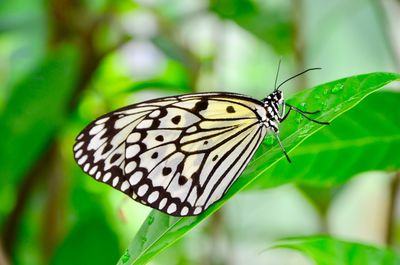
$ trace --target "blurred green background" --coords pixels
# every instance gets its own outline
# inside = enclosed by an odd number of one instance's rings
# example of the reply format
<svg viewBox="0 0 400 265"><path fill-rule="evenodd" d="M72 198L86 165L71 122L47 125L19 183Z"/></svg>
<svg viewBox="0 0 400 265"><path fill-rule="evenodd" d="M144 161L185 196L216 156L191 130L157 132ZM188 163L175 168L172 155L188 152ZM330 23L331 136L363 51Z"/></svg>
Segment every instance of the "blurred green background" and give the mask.
<svg viewBox="0 0 400 265"><path fill-rule="evenodd" d="M116 108L155 97L205 91L225 91L242 93L261 99L271 92L279 59L282 58L280 81L309 67L320 67L324 69L296 78L283 88L287 98L299 90L346 76L377 71L400 72L400 2L396 0L295 0L291 1L265 0L131 0L2 0L0 6L0 264L116 264L150 210L120 193L96 182L84 174L73 161L72 146L79 131L93 119ZM218 212L153 260L152 264L312 264L297 252L282 250L263 251L269 244L282 237L326 233L353 241L400 248L400 209L396 208L399 174L391 172L363 172L341 186L292 184L272 189L261 189L244 192L234 198ZM390 88L398 92L398 85L394 84ZM373 156L374 149L363 150ZM348 135L358 128L348 128Z"/></svg>

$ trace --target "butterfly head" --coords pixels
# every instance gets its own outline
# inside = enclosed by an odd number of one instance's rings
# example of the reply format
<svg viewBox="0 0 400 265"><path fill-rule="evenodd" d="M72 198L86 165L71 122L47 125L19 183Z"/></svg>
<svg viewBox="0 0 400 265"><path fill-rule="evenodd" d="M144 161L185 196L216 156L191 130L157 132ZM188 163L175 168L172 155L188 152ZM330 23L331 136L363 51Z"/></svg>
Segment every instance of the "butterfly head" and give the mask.
<svg viewBox="0 0 400 265"><path fill-rule="evenodd" d="M283 92L280 90L275 90L270 94L272 101L273 101L280 105L284 103L284 99Z"/></svg>
<svg viewBox="0 0 400 265"><path fill-rule="evenodd" d="M285 110L285 106L286 106L284 98L283 93L280 89L280 87L290 80L307 72L313 70L317 70L322 68L310 68L291 77L287 79L281 83L277 86L277 83L280 66L280 61L279 61L277 74L275 79L275 83L273 92L270 94L263 100L264 104L264 108L265 108L267 112L267 116L270 120L275 121L281 122L282 121L286 118Z"/></svg>

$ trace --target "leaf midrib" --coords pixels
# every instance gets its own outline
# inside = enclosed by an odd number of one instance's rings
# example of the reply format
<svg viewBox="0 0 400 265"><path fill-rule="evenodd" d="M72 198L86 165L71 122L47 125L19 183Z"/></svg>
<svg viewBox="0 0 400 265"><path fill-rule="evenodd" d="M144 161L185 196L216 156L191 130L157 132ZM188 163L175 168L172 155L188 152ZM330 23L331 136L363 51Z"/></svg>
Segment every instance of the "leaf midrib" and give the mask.
<svg viewBox="0 0 400 265"><path fill-rule="evenodd" d="M333 145L331 142L327 143L323 143L303 145L299 147L295 150L296 155L303 155L317 152L343 149L351 147L356 147L364 145L368 145L378 143L386 142L400 141L400 135L391 135L393 136L380 137L382 136L368 137L363 137L356 139L336 140Z"/></svg>
<svg viewBox="0 0 400 265"><path fill-rule="evenodd" d="M143 254L147 252L154 244L158 242L160 238L161 238L166 234L180 222L184 218L180 217L179 218L173 225L168 226L168 228L155 240L149 245L141 251L139 256L137 256L137 258L133 260L133 264L134 263L140 259L140 257L141 257L145 256ZM164 249L170 245L166 245L168 246L161 248L161 250ZM177 238L172 242L176 242L179 238Z"/></svg>

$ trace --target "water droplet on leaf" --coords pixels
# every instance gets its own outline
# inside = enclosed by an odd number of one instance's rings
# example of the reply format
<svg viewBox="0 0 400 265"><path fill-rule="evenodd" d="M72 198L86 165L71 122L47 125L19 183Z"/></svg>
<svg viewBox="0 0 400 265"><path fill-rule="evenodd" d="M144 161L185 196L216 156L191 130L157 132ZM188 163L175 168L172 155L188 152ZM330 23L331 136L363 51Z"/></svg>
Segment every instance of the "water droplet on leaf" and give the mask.
<svg viewBox="0 0 400 265"><path fill-rule="evenodd" d="M320 107L321 105L320 110L323 111L327 109L327 103L323 101L321 102L320 103Z"/></svg>
<svg viewBox="0 0 400 265"><path fill-rule="evenodd" d="M275 141L275 137L271 134L267 135L267 136L265 140L265 143L268 145L273 145Z"/></svg>
<svg viewBox="0 0 400 265"><path fill-rule="evenodd" d="M154 216L149 216L147 220L147 222L150 226L154 221Z"/></svg>
<svg viewBox="0 0 400 265"><path fill-rule="evenodd" d="M309 135L309 131L306 127L306 129L303 129L298 132L298 137L300 138L304 138L308 136Z"/></svg>
<svg viewBox="0 0 400 265"><path fill-rule="evenodd" d="M128 262L130 258L130 254L129 254L128 250L126 250L121 258L121 261L124 263Z"/></svg>
<svg viewBox="0 0 400 265"><path fill-rule="evenodd" d="M340 84L335 85L331 90L332 93L335 94L343 90L343 84L340 83Z"/></svg>
<svg viewBox="0 0 400 265"><path fill-rule="evenodd" d="M299 124L303 121L304 117L299 114L297 114L295 120L297 124Z"/></svg>

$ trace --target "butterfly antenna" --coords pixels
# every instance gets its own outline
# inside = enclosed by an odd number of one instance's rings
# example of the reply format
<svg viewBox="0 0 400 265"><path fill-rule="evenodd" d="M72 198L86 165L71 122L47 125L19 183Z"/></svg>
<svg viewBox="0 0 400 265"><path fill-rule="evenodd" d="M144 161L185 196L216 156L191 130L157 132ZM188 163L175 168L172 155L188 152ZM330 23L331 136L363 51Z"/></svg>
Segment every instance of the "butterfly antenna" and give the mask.
<svg viewBox="0 0 400 265"><path fill-rule="evenodd" d="M319 68L320 67L316 68L310 68L303 71L287 79L280 84L275 90L278 90L282 85L291 80L294 78L295 78L301 75L306 73L307 72L314 70L320 70L323 68Z"/></svg>
<svg viewBox="0 0 400 265"><path fill-rule="evenodd" d="M279 144L281 149L289 163L291 163L291 160L288 155L280 139L278 134L276 133L275 132L275 136Z"/></svg>
<svg viewBox="0 0 400 265"><path fill-rule="evenodd" d="M281 62L282 60L282 58L280 58L278 64L278 66L275 80L274 87L274 91L278 90L277 89L277 82L279 74Z"/></svg>

